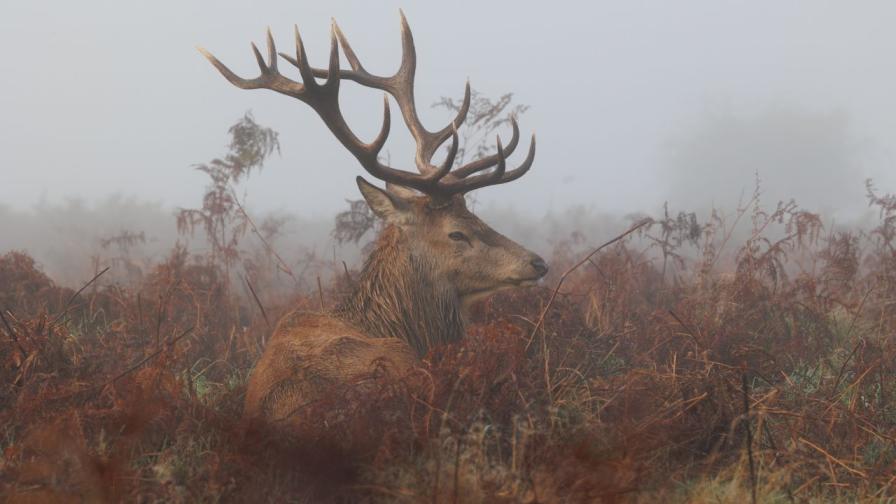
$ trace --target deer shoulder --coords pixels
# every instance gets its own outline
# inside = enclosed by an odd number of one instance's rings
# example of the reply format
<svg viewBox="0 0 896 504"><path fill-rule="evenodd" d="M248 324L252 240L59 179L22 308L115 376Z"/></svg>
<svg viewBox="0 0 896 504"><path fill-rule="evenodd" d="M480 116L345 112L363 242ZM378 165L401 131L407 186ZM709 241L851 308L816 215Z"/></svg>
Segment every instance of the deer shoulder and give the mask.
<svg viewBox="0 0 896 504"><path fill-rule="evenodd" d="M303 404L311 408L319 396L343 386L360 385L364 379L374 373L385 373L396 379L406 375L417 363L417 357L405 341L395 338L371 338L354 326L329 314L295 311L283 317L277 325L264 353L253 371L247 392L244 414L248 419L278 422L289 421L290 417L300 415Z"/></svg>

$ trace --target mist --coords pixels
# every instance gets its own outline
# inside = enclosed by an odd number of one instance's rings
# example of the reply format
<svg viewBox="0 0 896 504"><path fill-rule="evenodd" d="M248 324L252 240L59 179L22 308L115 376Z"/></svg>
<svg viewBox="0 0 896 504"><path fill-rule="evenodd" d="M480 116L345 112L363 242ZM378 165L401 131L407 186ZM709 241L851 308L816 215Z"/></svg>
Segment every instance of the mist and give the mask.
<svg viewBox="0 0 896 504"><path fill-rule="evenodd" d="M260 123L279 131L282 150L241 188L254 213L291 216L287 250L337 254L329 232L334 214L359 197L352 178L363 172L306 105L274 93L242 91L225 82L194 48L205 46L238 73L253 77L257 71L248 42L260 43L269 25L282 50L289 50L293 22L301 27L311 61L321 65L327 54L330 17L336 18L369 70L388 74L399 62L398 9L403 8L413 30L418 51L417 103L430 129L448 123L451 114L428 106L443 96L460 98L465 79L488 97L513 91L515 102L530 106L520 119L523 138L536 131L539 146L534 169L515 183L477 191L477 207L495 227L541 251L579 231L597 240L633 213L658 213L666 201L674 209L707 213L711 207L733 209L759 185L765 202L790 199L839 223L866 218L865 180L871 178L884 193L896 190L892 146L896 129L893 94L896 78L890 50L896 43L890 24L896 5L886 2L867 2L860 8L835 2L559 2L524 4L516 2L455 2L450 9L436 4L388 2L216 2L213 6L169 1L133 4L89 0L85 2L8 2L0 8L0 74L0 149L5 155L0 186L0 250L28 249L63 282L77 282L100 240L124 229L147 234L143 253L155 258L181 238L174 227L174 211L198 205L207 181L192 166L218 156L226 146L228 126L250 109ZM347 85L341 105L361 138L372 138L382 118L379 94ZM387 151L396 166L412 167L410 135L394 127Z"/></svg>
<svg viewBox="0 0 896 504"><path fill-rule="evenodd" d="M307 502L784 502L875 502L896 497L896 308L896 57L896 2L812 0L606 0L402 2L394 0L0 1L0 492L12 501ZM334 19L351 44L339 39L342 63L388 80L402 60L401 14L406 16L415 42L414 104L407 103L408 64L386 89L392 127L378 160L396 171L373 165L338 124L334 96L347 125L371 153L383 123L383 91L360 87L347 72L318 102L301 93L313 90L285 60L276 69L294 83L255 81L283 91L237 89L206 50L244 79L271 76L275 65L255 58L270 32L281 53L293 54L293 24L298 24L311 67L327 67ZM473 91L465 125L433 154L423 139L419 157L409 129L450 132L467 82ZM355 180L360 176L381 188L388 178L422 194L414 199L397 186L383 193ZM526 152L537 134L534 164Z"/></svg>

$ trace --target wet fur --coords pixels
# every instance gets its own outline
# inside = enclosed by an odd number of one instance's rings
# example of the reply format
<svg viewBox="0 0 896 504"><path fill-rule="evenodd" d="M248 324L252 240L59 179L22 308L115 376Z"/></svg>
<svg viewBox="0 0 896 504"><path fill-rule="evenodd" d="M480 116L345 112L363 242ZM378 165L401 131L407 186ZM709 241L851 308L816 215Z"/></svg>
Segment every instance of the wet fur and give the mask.
<svg viewBox="0 0 896 504"><path fill-rule="evenodd" d="M360 180L358 184L370 207L386 223L352 293L330 313L293 312L280 321L248 384L244 414L249 419L286 431L321 438L329 420L324 416L351 406L339 403L344 394L367 397L373 374L391 379L407 376L433 348L459 340L465 334L464 311L471 302L498 290L517 286L527 279L538 279L543 273L532 266L540 258L487 226L467 209L462 195L436 206L427 197L380 190ZM463 232L463 239L452 239L450 235ZM315 409L315 405L333 406ZM320 401L335 401L332 405Z"/></svg>
<svg viewBox="0 0 896 504"><path fill-rule="evenodd" d="M302 418L303 409L312 408L326 391L362 383L371 372L382 370L396 377L406 374L417 365L419 358L437 345L457 340L465 333L460 300L452 286L434 279L431 261L408 253L403 231L392 225L381 234L376 248L367 260L354 292L331 313L292 312L281 319L263 355L252 374L247 392L244 414L248 419L292 431L309 420Z"/></svg>

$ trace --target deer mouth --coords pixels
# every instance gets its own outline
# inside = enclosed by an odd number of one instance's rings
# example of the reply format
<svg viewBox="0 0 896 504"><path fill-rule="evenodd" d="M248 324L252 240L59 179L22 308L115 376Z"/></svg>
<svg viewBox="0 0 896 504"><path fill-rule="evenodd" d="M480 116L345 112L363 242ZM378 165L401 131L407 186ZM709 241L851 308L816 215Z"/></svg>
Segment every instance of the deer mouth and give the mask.
<svg viewBox="0 0 896 504"><path fill-rule="evenodd" d="M532 286L536 285L541 278L541 276L534 277L522 278L510 279L505 282L512 286L521 287L525 287Z"/></svg>
<svg viewBox="0 0 896 504"><path fill-rule="evenodd" d="M508 278L493 287L489 287L473 290L465 295L477 298L482 296L486 296L503 290L521 287L535 286L542 277L528 277L526 278Z"/></svg>

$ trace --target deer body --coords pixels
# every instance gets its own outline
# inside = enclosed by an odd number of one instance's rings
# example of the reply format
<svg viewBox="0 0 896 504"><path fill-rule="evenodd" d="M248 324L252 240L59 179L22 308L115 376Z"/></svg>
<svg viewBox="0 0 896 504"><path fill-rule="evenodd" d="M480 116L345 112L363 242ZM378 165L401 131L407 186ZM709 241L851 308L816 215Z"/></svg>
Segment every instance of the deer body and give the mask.
<svg viewBox="0 0 896 504"><path fill-rule="evenodd" d="M304 418L306 411L313 411L324 394L362 383L366 377L377 369L384 369L395 377L401 377L413 368L416 358L405 342L395 338L371 338L357 328L329 314L293 312L287 315L279 322L272 338L251 376L245 400L244 417L249 422L283 431L308 431L308 423L315 424L314 420Z"/></svg>
<svg viewBox="0 0 896 504"><path fill-rule="evenodd" d="M377 188L358 176L357 185L372 211L386 223L352 293L330 313L293 312L281 320L250 378L243 412L248 419L289 431L302 430L316 436L327 421L304 414L331 391L364 386L372 372L399 378L412 370L431 349L463 338L465 313L469 304L498 290L532 284L545 275L548 268L541 258L492 229L467 209L463 194L479 188L509 182L528 172L534 157L534 135L526 159L516 169L506 170L506 159L518 145L519 133L516 121L512 120L513 136L505 149L498 138L496 153L454 168L458 145L457 126L464 121L470 102L469 83L459 115L447 127L432 133L421 124L412 98L416 55L410 31L402 14L402 64L392 77L379 77L366 72L338 27L333 25L330 60L327 70L313 68L308 64L300 37L296 30L296 56L279 55L298 68L304 82L293 81L279 74L272 36L268 31L268 62L253 45L262 75L254 79L241 79L207 52L201 51L230 82L243 89L269 88L309 104L368 173L388 183L386 189ZM383 90L397 101L404 121L418 145L415 157L418 174L383 165L378 156L391 127L388 97L385 102L383 128L371 144L362 143L347 126L338 105L339 81L346 80ZM451 139L444 162L438 165L431 163L436 150ZM351 65L351 70L339 69L339 46ZM320 85L314 77L326 77L326 82Z"/></svg>
<svg viewBox="0 0 896 504"><path fill-rule="evenodd" d="M435 343L444 343L459 339L463 333L463 323L458 295L448 285L432 288L434 280L424 266L402 253L401 230L392 227L386 229L368 260L355 289L333 312L320 314L295 311L281 319L264 354L258 364L250 382L245 405L245 417L252 419L267 419L280 422L295 414L296 406L315 401L317 392L324 388L336 389L363 379L378 367L397 376L404 375L416 365L418 356L424 354ZM316 387L305 387L306 383L314 383Z"/></svg>

